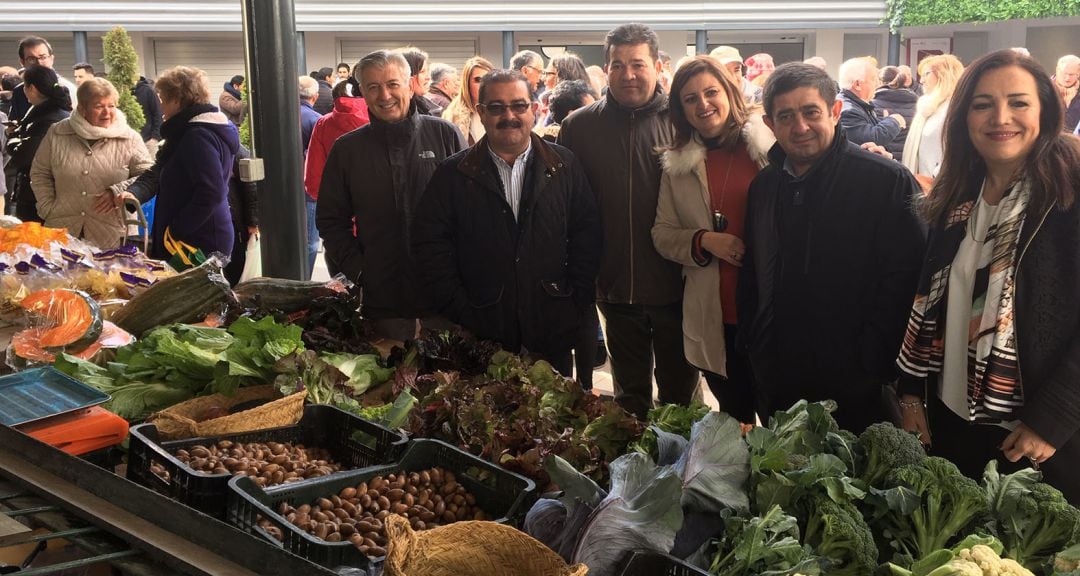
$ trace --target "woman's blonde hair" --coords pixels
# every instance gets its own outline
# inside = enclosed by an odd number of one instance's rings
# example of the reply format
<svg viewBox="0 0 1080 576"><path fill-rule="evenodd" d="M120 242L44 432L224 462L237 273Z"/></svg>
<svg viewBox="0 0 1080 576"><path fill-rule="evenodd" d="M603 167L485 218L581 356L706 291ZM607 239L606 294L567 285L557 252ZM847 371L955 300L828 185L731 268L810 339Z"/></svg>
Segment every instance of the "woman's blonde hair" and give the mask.
<svg viewBox="0 0 1080 576"><path fill-rule="evenodd" d="M918 65L919 77L924 76L928 71L932 71L938 82L933 89L922 96L917 105L918 114L929 117L943 103L951 98L962 75L964 70L963 64L956 56L949 54L926 57Z"/></svg>
<svg viewBox="0 0 1080 576"><path fill-rule="evenodd" d="M186 66L177 66L162 73L156 81L155 88L162 100L177 101L182 109L194 104L210 104L210 96L209 79L205 72L200 69Z"/></svg>
<svg viewBox="0 0 1080 576"><path fill-rule="evenodd" d="M473 72L477 67L489 72L494 69L493 63L482 57L476 56L467 60L462 69L462 75L461 84L458 97L463 105L471 110L475 110L477 102L472 101L470 86L470 78Z"/></svg>
<svg viewBox="0 0 1080 576"><path fill-rule="evenodd" d="M94 103L96 100L108 97L112 97L119 101L119 93L113 84L108 79L97 77L91 77L86 80L77 88L76 95L77 105L81 108L87 107Z"/></svg>

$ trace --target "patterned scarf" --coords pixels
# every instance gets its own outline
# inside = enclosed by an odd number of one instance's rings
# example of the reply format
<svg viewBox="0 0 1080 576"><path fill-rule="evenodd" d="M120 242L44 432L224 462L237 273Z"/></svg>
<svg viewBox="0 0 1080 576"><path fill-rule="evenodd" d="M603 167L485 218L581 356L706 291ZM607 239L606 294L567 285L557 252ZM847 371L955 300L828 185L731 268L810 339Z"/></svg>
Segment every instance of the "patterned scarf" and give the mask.
<svg viewBox="0 0 1080 576"><path fill-rule="evenodd" d="M1030 194L1029 184L1022 179L1008 191L997 208L1000 221L990 227L985 240L979 247L968 336L967 375L968 420L990 423L1015 420L1015 413L1025 404L1017 357L1014 316L1015 277L1020 235ZM944 359L944 328L949 279L952 265L961 243L968 234L969 220L976 207L977 198L961 203L949 217L945 227L930 247L898 360L899 369L916 378L926 378L931 373L941 373Z"/></svg>

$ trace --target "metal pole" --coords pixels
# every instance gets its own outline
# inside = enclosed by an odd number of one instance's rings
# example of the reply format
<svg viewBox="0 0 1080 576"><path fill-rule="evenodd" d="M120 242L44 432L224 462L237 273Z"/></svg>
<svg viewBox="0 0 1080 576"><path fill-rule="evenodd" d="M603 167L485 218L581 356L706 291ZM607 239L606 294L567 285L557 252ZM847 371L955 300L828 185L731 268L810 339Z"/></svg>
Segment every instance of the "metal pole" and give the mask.
<svg viewBox="0 0 1080 576"><path fill-rule="evenodd" d="M302 75L306 74L307 67L306 56L306 42L305 33L301 31L296 32L297 40L296 44L297 56L298 75Z"/></svg>
<svg viewBox="0 0 1080 576"><path fill-rule="evenodd" d="M510 68L511 58L516 51L516 46L514 32L512 31L502 31L503 57L503 61L502 68Z"/></svg>
<svg viewBox="0 0 1080 576"><path fill-rule="evenodd" d="M707 30L696 30L695 38L696 50L696 55L708 55Z"/></svg>
<svg viewBox="0 0 1080 576"><path fill-rule="evenodd" d="M76 31L72 33L74 38L75 64L80 63L88 62L88 57L87 34L85 31Z"/></svg>
<svg viewBox="0 0 1080 576"><path fill-rule="evenodd" d="M896 32L892 32L889 34L888 57L887 61L889 66L896 66L900 64L901 40L900 34Z"/></svg>
<svg viewBox="0 0 1080 576"><path fill-rule="evenodd" d="M297 78L295 15L293 0L242 0L243 27L245 35L245 56L247 65L253 153L264 161L265 179L259 186L259 209L263 271L264 276L290 279L303 279L307 272L306 217L302 173L302 150L299 129L299 102Z"/></svg>

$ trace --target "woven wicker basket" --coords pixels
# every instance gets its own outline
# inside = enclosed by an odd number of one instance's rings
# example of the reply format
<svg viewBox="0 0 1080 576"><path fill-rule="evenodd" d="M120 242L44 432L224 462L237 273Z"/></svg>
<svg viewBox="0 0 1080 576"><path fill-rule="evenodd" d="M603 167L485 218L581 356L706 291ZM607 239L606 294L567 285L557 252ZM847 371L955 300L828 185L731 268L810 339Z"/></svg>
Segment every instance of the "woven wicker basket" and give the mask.
<svg viewBox="0 0 1080 576"><path fill-rule="evenodd" d="M527 534L509 526L493 522L475 521L456 522L430 530L414 532L405 518L393 514L384 521L389 541L383 572L388 576L465 576L514 574L518 576L585 576L589 569L583 564L568 565L559 555Z"/></svg>
<svg viewBox="0 0 1080 576"><path fill-rule="evenodd" d="M232 397L218 394L196 398L176 405L151 415L146 421L154 424L163 440L177 440L198 437L226 435L292 425L298 422L303 414L306 390L282 398L273 385L240 388ZM229 410L232 406L261 399L270 401L251 409L221 417L202 421L195 420L209 408L218 406Z"/></svg>

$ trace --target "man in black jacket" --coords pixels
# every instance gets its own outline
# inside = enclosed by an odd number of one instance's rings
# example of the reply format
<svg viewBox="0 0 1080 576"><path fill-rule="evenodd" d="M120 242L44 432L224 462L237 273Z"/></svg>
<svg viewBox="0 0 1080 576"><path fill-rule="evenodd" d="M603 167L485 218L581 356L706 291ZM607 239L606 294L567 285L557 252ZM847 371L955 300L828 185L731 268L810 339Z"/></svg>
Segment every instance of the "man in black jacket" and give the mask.
<svg viewBox="0 0 1080 576"><path fill-rule="evenodd" d="M842 104L840 122L849 140L859 145L871 142L879 146L885 146L895 139L907 124L902 114L883 111L883 117L879 119L870 101L880 83L877 67L867 58L861 57L848 60L841 64L838 75L841 91L838 99Z"/></svg>
<svg viewBox="0 0 1080 576"><path fill-rule="evenodd" d="M398 53L380 50L364 56L354 70L368 105L371 123L341 137L332 148L325 165L316 208L317 227L323 239L328 267L343 273L363 289L363 315L379 321L378 328L383 336L400 340L415 337L418 319L427 319L432 311L414 274L411 240L416 228L413 224L415 211L421 195L438 163L465 147L458 130L447 121L419 114L411 104L410 69L406 60Z"/></svg>
<svg viewBox="0 0 1080 576"><path fill-rule="evenodd" d="M835 99L834 83L824 71L809 65L792 63L777 68L764 88L765 121L778 137L767 167L756 178L750 188L745 238L747 249L738 285L739 341L749 352L759 384L759 413L765 415L785 409L798 400L837 400L839 408L835 415L840 426L857 433L870 424L887 418L882 408L882 385L895 377L895 363L914 296L925 245L925 230L910 207L918 185L902 165L871 153L847 141L843 128L837 126L842 103Z"/></svg>
<svg viewBox="0 0 1080 576"><path fill-rule="evenodd" d="M334 70L328 67L323 67L310 75L319 83L319 96L313 106L314 110L321 115L329 114L333 109L333 105L332 86L331 82Z"/></svg>
<svg viewBox="0 0 1080 576"><path fill-rule="evenodd" d="M161 138L160 130L164 120L160 106L160 101L151 84L144 76L140 76L136 84L132 89L133 94L143 110L145 123L139 133L146 144L151 155L155 155Z"/></svg>
<svg viewBox="0 0 1080 576"><path fill-rule="evenodd" d="M532 99L528 81L519 71L499 70L488 73L480 83L478 109L487 134L475 146L448 159L437 169L425 193L416 222L415 253L426 286L440 312L479 337L495 340L511 351L526 350L549 360L560 373L571 375L570 353L588 309L594 305L595 280L601 251L601 231L596 203L582 168L569 150L543 141L532 133L538 106Z"/></svg>
<svg viewBox="0 0 1080 576"><path fill-rule="evenodd" d="M658 151L672 142L673 129L668 118L667 97L657 83L661 69L657 34L642 24L626 24L609 31L604 44L610 83L606 97L569 115L561 125L557 143L570 149L580 161L597 198L602 217L604 246L597 282L599 307L607 322L605 327L617 402L643 420L653 403L654 360L659 402L687 404L699 394L700 373L686 361L682 334L682 306L683 284L680 265L661 257L653 245L651 230L655 219L662 171Z"/></svg>

